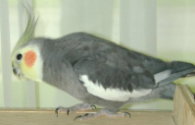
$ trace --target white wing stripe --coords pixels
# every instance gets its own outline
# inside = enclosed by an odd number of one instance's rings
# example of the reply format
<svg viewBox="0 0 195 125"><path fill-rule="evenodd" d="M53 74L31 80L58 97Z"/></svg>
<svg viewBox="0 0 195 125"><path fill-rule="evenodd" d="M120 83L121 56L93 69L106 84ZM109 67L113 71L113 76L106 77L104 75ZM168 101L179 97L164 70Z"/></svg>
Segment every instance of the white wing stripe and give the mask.
<svg viewBox="0 0 195 125"><path fill-rule="evenodd" d="M94 83L89 79L87 75L82 75L81 74L80 79L84 84L84 85L89 93L95 96L102 98L106 100L115 101L126 101L130 99L128 98L137 98L148 94L152 91L151 89L143 90L134 90L131 92L115 88L109 88L105 89L102 85L97 82L99 81L97 81Z"/></svg>
<svg viewBox="0 0 195 125"><path fill-rule="evenodd" d="M171 70L164 70L164 71L154 74L155 83L157 83L169 77L171 73Z"/></svg>

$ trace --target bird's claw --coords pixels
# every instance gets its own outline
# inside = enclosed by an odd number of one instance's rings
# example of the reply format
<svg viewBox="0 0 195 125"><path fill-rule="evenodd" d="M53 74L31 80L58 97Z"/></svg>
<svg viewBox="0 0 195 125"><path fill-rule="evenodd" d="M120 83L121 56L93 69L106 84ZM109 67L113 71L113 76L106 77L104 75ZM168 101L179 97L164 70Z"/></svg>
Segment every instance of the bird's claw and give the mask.
<svg viewBox="0 0 195 125"><path fill-rule="evenodd" d="M89 113L85 113L84 115L79 115L74 118L74 120L81 120L86 119L89 115Z"/></svg>
<svg viewBox="0 0 195 125"><path fill-rule="evenodd" d="M101 116L106 116L111 118L122 117L122 118L125 117L131 118L131 114L128 112L117 112L119 113L115 112L111 112L108 110L104 110L104 109L100 111L95 113L86 113L82 115L79 115L74 118L74 120L84 120L88 119L86 120L94 118Z"/></svg>
<svg viewBox="0 0 195 125"><path fill-rule="evenodd" d="M69 115L71 111L71 109L62 107L58 107L55 109L55 113L58 118L58 116L60 111L65 111L67 115Z"/></svg>
<svg viewBox="0 0 195 125"><path fill-rule="evenodd" d="M124 117L128 117L131 118L131 113L127 112L122 112L124 113Z"/></svg>
<svg viewBox="0 0 195 125"><path fill-rule="evenodd" d="M98 108L93 104L92 103L91 108L92 110L96 110Z"/></svg>
<svg viewBox="0 0 195 125"><path fill-rule="evenodd" d="M55 109L56 118L57 116L58 118L59 108L59 107Z"/></svg>
<svg viewBox="0 0 195 125"><path fill-rule="evenodd" d="M56 116L58 117L60 111L61 112L66 112L67 115L71 114L69 113L73 111L88 110L95 110L96 108L96 106L95 105L85 104L79 104L77 105L76 105L72 107L67 108L65 107L61 107L61 106L56 108L55 111Z"/></svg>

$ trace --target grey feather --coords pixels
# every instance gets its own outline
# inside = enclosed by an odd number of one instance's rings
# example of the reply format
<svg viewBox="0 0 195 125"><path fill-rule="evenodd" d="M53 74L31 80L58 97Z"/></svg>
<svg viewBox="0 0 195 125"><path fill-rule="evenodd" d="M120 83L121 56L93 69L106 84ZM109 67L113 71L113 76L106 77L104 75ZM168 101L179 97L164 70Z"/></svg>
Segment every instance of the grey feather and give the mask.
<svg viewBox="0 0 195 125"><path fill-rule="evenodd" d="M37 38L28 43L31 44L37 44L41 49L41 55L44 61L43 64L43 80L48 83L62 90L67 92L71 95L81 100L90 104L97 104L108 108L115 109L130 101L152 99L161 97L166 98L171 98L174 91L175 85L168 85L165 83L171 83L176 79L185 76L190 73L194 71L194 65L188 63L176 62L166 62L159 59L122 47L109 41L99 37L85 33L75 33L63 37L58 39ZM123 91L127 91L132 92L133 90L152 89L154 90L149 94L139 98L131 98L127 101L122 102L114 101L110 101L91 94L87 90L83 85L83 81L80 81L79 76L85 74L86 74L95 84L97 80L99 85L100 83L105 89L110 88L116 88ZM154 75L161 72L166 70L170 70L171 74L167 78L155 83Z"/></svg>
<svg viewBox="0 0 195 125"><path fill-rule="evenodd" d="M33 9L30 5L26 4L28 5L24 5L24 9L27 11L25 11L27 15L27 24L25 29L22 35L18 41L12 53L13 53L18 50L18 49L26 44L31 40L34 38L35 30L38 19L34 14Z"/></svg>
<svg viewBox="0 0 195 125"><path fill-rule="evenodd" d="M189 63L177 61L174 61L169 64L169 68L168 68L171 72L170 76L165 79L164 79L158 83L157 82L157 86L165 85L168 84L173 81L179 78L184 77L189 74L194 72L195 68L194 65Z"/></svg>

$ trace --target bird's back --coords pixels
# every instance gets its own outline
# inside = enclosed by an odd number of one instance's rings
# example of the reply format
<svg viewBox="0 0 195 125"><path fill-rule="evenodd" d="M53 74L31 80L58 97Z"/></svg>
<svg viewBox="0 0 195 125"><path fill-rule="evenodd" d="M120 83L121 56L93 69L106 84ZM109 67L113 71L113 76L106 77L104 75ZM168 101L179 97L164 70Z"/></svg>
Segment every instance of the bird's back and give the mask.
<svg viewBox="0 0 195 125"><path fill-rule="evenodd" d="M90 103L98 104L103 106L108 105L113 103L111 102L120 102L118 105L124 104L126 102L130 99L135 98L139 98L146 97L153 89L153 95L156 97L161 97L161 92L162 94L165 88L155 89L157 82L165 79L170 77L171 79L167 82L171 82L179 77L180 77L192 71L191 70L180 74L180 72L184 71L194 66L187 63L182 63L178 62L168 63L161 60L126 48L99 37L85 33L74 33L58 39L53 40L45 41L42 47L42 54L44 62L44 80L49 83L61 89L82 100L84 100ZM173 78L173 80L170 73L176 73ZM173 95L167 94L171 96L165 96L169 98ZM174 87L170 90L174 90ZM173 91L169 92L173 94ZM179 74L178 76L177 71Z"/></svg>

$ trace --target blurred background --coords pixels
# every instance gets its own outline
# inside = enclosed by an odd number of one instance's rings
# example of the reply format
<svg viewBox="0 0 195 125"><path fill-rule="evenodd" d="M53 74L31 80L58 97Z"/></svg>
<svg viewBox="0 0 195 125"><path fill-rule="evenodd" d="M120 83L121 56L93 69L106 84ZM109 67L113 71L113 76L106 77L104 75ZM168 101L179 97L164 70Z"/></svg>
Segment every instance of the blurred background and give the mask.
<svg viewBox="0 0 195 125"><path fill-rule="evenodd" d="M193 0L115 0L46 0L0 0L0 30L1 34L0 59L0 108L54 108L60 106L70 106L80 102L64 92L46 84L39 84L28 81L20 81L12 75L10 64L10 57L11 51L22 33L26 25L26 18L25 11L22 4L26 2L33 6L33 10L39 18L35 36L41 36L53 38L57 38L72 32L85 31L105 38L122 45L150 55L158 57L167 61L174 60L188 61L195 64L195 1ZM164 100L157 100L141 104L135 104L130 106L131 109L155 109L170 110L173 108L172 101ZM195 87L195 78L189 78L175 81L178 83L191 85L192 91Z"/></svg>

